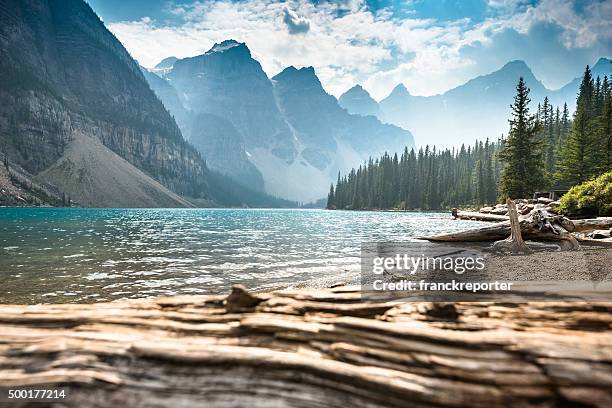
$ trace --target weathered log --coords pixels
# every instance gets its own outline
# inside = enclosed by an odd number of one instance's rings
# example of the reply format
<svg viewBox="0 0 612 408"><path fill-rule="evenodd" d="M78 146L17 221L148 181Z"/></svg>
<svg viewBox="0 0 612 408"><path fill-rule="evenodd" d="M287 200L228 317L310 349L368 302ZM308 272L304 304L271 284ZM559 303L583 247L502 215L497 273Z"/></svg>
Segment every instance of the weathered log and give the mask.
<svg viewBox="0 0 612 408"><path fill-rule="evenodd" d="M591 230L608 229L612 228L612 217L601 217L593 219L586 219L572 220L574 227L574 231L578 232Z"/></svg>
<svg viewBox="0 0 612 408"><path fill-rule="evenodd" d="M370 301L355 289L281 291L267 294L249 294L239 287L230 298L215 296L188 296L87 305L0 306L0 387L41 386L66 386L68 396L58 403L65 407L148 406L266 407L271 406L315 407L404 407L581 406L610 407L612 400L612 303L552 302L514 304L476 303L437 304Z"/></svg>
<svg viewBox="0 0 612 408"><path fill-rule="evenodd" d="M571 250L580 249L577 240L569 233L575 230L574 222L560 215L553 214L541 209L534 209L530 213L519 218L520 231L524 239L528 239L552 241L559 241L563 250ZM511 226L510 221L505 221L475 229L431 236L419 237L421 239L436 242L484 242L501 240L506 238L511 232Z"/></svg>
<svg viewBox="0 0 612 408"><path fill-rule="evenodd" d="M505 221L509 219L509 217L505 215L500 215L488 213L484 213L471 211L466 211L454 209L452 212L453 217L457 219L468 220L482 221L489 222L496 222Z"/></svg>
<svg viewBox="0 0 612 408"><path fill-rule="evenodd" d="M449 233L418 237L420 239L437 242L485 242L503 239L510 234L510 221L505 221L473 229Z"/></svg>
<svg viewBox="0 0 612 408"><path fill-rule="evenodd" d="M510 227L511 233L507 239L496 241L493 245L492 249L495 251L517 253L527 254L532 252L522 239L521 230L519 223L518 216L515 203L509 198L507 200L508 211L509 209Z"/></svg>

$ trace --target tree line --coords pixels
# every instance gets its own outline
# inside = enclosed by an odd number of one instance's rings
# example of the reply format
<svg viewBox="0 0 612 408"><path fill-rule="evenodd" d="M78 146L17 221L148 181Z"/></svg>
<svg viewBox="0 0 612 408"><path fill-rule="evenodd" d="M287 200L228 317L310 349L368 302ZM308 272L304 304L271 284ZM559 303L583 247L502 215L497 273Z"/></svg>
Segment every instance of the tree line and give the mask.
<svg viewBox="0 0 612 408"><path fill-rule="evenodd" d="M386 209L390 208L407 209L434 209L462 204L468 202L478 202L483 203L495 200L497 179L499 174L499 164L495 153L500 146L487 140L468 147L464 145L459 149L437 151L435 147L427 146L418 150L405 148L401 156L385 154L380 158L375 160L371 159L365 164L351 171L342 178L339 173L335 187L332 183L328 197L328 208L355 209Z"/></svg>
<svg viewBox="0 0 612 408"><path fill-rule="evenodd" d="M547 97L539 104L535 113L531 115L529 91L522 77L519 80L511 109L510 128L507 138L502 137L495 141L478 141L472 146L440 150L428 145L418 150L406 148L400 156L386 153L380 158L372 159L342 177L339 173L336 184L330 186L327 203L328 209L438 209L456 206L490 204L506 198L528 198L536 191L549 188L564 189L583 182L612 169L612 138L611 134L612 86L606 76L594 80L587 65L578 95L576 111L571 119L566 103L562 108L552 106Z"/></svg>

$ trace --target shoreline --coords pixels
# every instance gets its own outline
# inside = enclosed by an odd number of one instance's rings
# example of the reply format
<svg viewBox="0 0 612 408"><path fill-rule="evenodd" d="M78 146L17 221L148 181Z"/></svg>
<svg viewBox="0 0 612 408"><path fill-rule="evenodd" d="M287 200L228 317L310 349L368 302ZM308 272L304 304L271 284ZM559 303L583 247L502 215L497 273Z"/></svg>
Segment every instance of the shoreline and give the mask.
<svg viewBox="0 0 612 408"><path fill-rule="evenodd" d="M612 261L612 245L599 242L583 242L583 251L570 251L550 250L551 246L537 242L525 241L535 252L528 255L499 254L489 251L487 243L461 243L462 248L473 248L484 252L488 256L486 274L473 275L470 279L515 281L524 283L529 281L590 282L607 282L610 274L607 270ZM319 291L338 290L346 287L355 288L360 285L361 272L357 269L350 271L346 269L344 277L322 276L289 284L279 284L271 287L258 289L248 288L250 292L263 295L280 291ZM0 299L0 305L16 305L27 306L32 305L51 306L64 304L87 305L104 304L110 302L122 302L150 300L171 296L220 296L219 291L196 295L180 292L175 295L156 294L151 296L129 297L98 301L91 297L87 302L82 300L68 303L64 301L23 303L10 301L10 298ZM546 296L532 299L526 297L524 301L537 300L546 300ZM594 293L600 301L603 295L599 291ZM410 301L417 301L420 299L412 297ZM449 301L440 297L438 301ZM557 299L555 294L551 299ZM495 301L495 295L490 299Z"/></svg>

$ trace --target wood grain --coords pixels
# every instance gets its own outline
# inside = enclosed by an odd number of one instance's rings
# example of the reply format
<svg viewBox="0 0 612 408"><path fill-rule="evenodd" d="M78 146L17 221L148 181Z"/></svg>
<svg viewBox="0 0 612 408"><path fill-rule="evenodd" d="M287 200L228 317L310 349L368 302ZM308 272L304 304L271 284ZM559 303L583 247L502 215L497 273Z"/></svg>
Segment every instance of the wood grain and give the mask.
<svg viewBox="0 0 612 408"><path fill-rule="evenodd" d="M363 298L356 288L339 288L327 290L289 290L257 295L236 286L229 296L186 296L85 305L0 305L0 387L50 384L68 387L68 398L56 406L114 406L145 407L155 406L270 407L404 407L408 406L485 407L612 406L612 303L550 302L515 304L477 303L427 303L387 302Z"/></svg>

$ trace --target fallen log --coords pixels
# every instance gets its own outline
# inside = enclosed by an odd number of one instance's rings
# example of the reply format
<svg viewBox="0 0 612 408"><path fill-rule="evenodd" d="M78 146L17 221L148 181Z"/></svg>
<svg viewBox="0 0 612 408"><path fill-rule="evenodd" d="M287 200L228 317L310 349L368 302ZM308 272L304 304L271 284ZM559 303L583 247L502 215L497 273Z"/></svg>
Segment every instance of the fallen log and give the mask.
<svg viewBox="0 0 612 408"><path fill-rule="evenodd" d="M534 209L530 213L519 218L520 231L524 239L530 239L550 241L555 241L559 242L564 250L572 250L579 249L579 244L571 234L575 229L574 223L570 220L560 215L552 214L542 209ZM511 231L511 225L510 221L505 221L475 229L431 236L418 237L422 239L435 242L479 242L496 241L504 239L510 235Z"/></svg>
<svg viewBox="0 0 612 408"><path fill-rule="evenodd" d="M237 287L230 296L187 296L86 305L0 305L0 387L55 386L66 387L66 398L56 403L64 407L149 406L265 407L272 406L321 407L403 407L581 406L610 407L612 402L612 303L557 302L505 303L468 303L384 302L368 300L355 288L281 291L255 295Z"/></svg>
<svg viewBox="0 0 612 408"><path fill-rule="evenodd" d="M578 232L592 230L608 229L612 228L612 217L600 217L593 219L586 219L572 220L574 227L574 231Z"/></svg>
<svg viewBox="0 0 612 408"><path fill-rule="evenodd" d="M505 215L500 215L488 213L484 213L472 211L465 211L456 209L452 209L452 214L454 218L464 220L470 220L490 222L497 222L509 220L509 217Z"/></svg>

